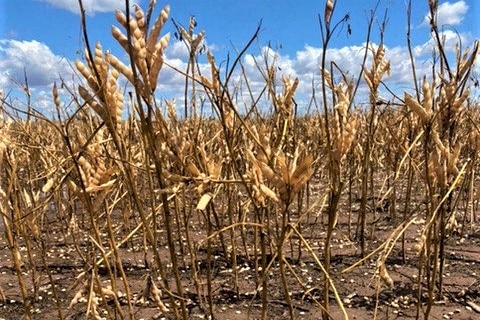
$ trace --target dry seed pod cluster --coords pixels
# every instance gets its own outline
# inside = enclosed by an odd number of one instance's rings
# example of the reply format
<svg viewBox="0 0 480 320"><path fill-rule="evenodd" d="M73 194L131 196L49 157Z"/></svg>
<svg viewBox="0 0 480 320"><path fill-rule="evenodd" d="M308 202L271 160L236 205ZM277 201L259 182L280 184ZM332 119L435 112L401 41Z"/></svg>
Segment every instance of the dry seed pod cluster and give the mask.
<svg viewBox="0 0 480 320"><path fill-rule="evenodd" d="M135 298L135 302L144 305L147 303L150 298L153 298L158 308L160 309L161 313L165 313L169 311L169 310L161 300L162 292L156 285L151 275L148 275L145 280L144 287L141 293Z"/></svg>
<svg viewBox="0 0 480 320"><path fill-rule="evenodd" d="M191 53L195 53L199 49L204 37L204 32L202 31L197 34L198 35L194 35L194 29L196 26L196 21L194 16L190 17L189 25L189 29L188 31L186 30L182 27L180 27L180 31L182 38L183 39L189 44Z"/></svg>
<svg viewBox="0 0 480 320"><path fill-rule="evenodd" d="M100 314L99 307L101 304L103 298L111 299L115 299L116 295L110 288L104 287L100 287L96 284L90 285L86 280L84 284L77 292L70 302L68 309L72 309L79 303L83 302L87 302L89 308L88 313L91 313L95 319L104 319Z"/></svg>
<svg viewBox="0 0 480 320"><path fill-rule="evenodd" d="M40 228L38 224L38 219L39 217L38 210L34 210L34 204L39 202L40 196L40 191L33 192L33 194L29 194L26 189L23 189L22 197L27 210L27 214L25 214L25 225L21 224L21 228L28 227L29 231L35 239L40 236Z"/></svg>
<svg viewBox="0 0 480 320"><path fill-rule="evenodd" d="M456 58L458 62L457 72L456 79L458 81L461 79L467 77L475 63L476 58L477 60L480 41L476 40L473 45L473 49L467 48L463 54L461 54L460 45L458 42L456 45Z"/></svg>
<svg viewBox="0 0 480 320"><path fill-rule="evenodd" d="M259 148L256 155L249 149L246 150L251 167L248 175L252 182L252 187L260 204L264 204L265 196L275 201L279 200L276 193L272 189L266 185L266 183L274 187L280 195L280 199L286 203L290 203L294 197L305 185L311 177L313 173L313 164L314 160L311 155L307 155L300 157L303 152L300 152L300 147L296 148L294 154L290 156L281 150L276 151L270 148L268 136L266 132L260 135L256 132L258 141L262 141L263 147Z"/></svg>
<svg viewBox="0 0 480 320"><path fill-rule="evenodd" d="M115 166L111 166L105 162L105 158L103 155L104 141L100 140L105 130L100 130L94 138L89 144L84 152L79 156L78 161L80 172L80 177L82 180L86 192L91 193L97 192L105 189L111 186L115 180L110 178L117 170ZM74 191L78 191L80 186L76 184L70 179L70 186ZM84 145L86 142L84 137L80 133L79 135L80 145Z"/></svg>
<svg viewBox="0 0 480 320"><path fill-rule="evenodd" d="M372 46L371 49L374 54L372 64L370 70L364 68L364 77L365 81L370 89L370 94L378 94L378 87L384 75L390 73L390 61L385 59L385 49L382 43L375 50ZM376 101L377 97L370 97L371 101Z"/></svg>
<svg viewBox="0 0 480 320"><path fill-rule="evenodd" d="M440 187L446 187L449 180L454 177L459 173L457 166L461 151L463 146L463 142L457 142L452 146L448 143L442 143L437 137L436 139L434 134L435 146L428 164L429 168L430 176L431 181L437 182Z"/></svg>
<svg viewBox="0 0 480 320"><path fill-rule="evenodd" d="M297 77L293 81L290 77L284 76L282 78L283 88L283 92L275 97L276 101L276 105L277 105L279 109L279 113L285 117L283 118L289 119L293 117L293 112L294 100L293 102L294 95L299 83L299 79Z"/></svg>
<svg viewBox="0 0 480 320"><path fill-rule="evenodd" d="M118 28L113 25L111 31L113 36L123 48L131 57L134 64L139 73L139 78L134 78L133 70L111 54L108 55L108 60L111 65L128 79L130 83L140 90L142 97L149 102L152 98L152 95L156 88L158 77L164 61L163 54L170 38L169 33L159 39L160 33L168 17L170 8L167 4L162 10L149 33L148 31L143 10L137 6L135 8L135 16L129 19L121 11L116 11L116 20L123 26L125 30L130 30L130 43L128 37Z"/></svg>
<svg viewBox="0 0 480 320"><path fill-rule="evenodd" d="M470 88L466 88L461 95L457 96L456 91L457 93L458 87L458 83L454 82L446 82L441 86L439 98L438 102L439 108L443 114L443 118L448 118L452 119L456 117L460 114L463 109L465 103L470 95Z"/></svg>
<svg viewBox="0 0 480 320"><path fill-rule="evenodd" d="M87 66L79 60L75 62L77 69L84 77L91 91L80 85L78 89L81 97L85 100L86 104L90 106L113 131L116 131L121 120L123 105L123 93L117 84L119 72L114 69L110 70L108 61L99 42L95 47L95 51L93 60L88 59ZM53 90L54 99L58 100L58 95L55 86ZM88 52L85 53L88 57Z"/></svg>
<svg viewBox="0 0 480 320"><path fill-rule="evenodd" d="M174 164L183 168L190 161L187 159L193 152L195 145L191 139L189 139L191 132L188 131L191 130L190 125L182 125L177 118L175 101L166 101L166 106L168 118L168 121L163 121L161 114L157 115L157 119L159 119L155 124L155 131L157 139L157 143L160 145L161 157L169 163ZM198 136L202 137L203 133L202 129L199 129ZM169 180L174 176L169 176L168 179ZM157 109L157 114L161 111Z"/></svg>
<svg viewBox="0 0 480 320"><path fill-rule="evenodd" d="M219 69L215 62L213 55L209 52L207 52L207 59L210 66L211 74L211 79L201 75L200 76L196 76L204 88L207 89L208 93L213 99L221 110L223 121L228 129L231 130L234 128L235 121L235 113L233 109L235 107L222 87L219 80ZM199 37L203 35L199 35Z"/></svg>
<svg viewBox="0 0 480 320"><path fill-rule="evenodd" d="M158 142L161 147L162 155L166 160L179 165L184 166L186 162L186 157L191 154L194 146L193 142L189 138L189 126L180 125L179 121L177 118L177 108L174 100L170 100L165 102L168 117L168 121L163 122L161 114L157 116L159 126L156 132L158 138ZM199 136L203 136L201 129L199 129ZM161 113L158 109L157 113Z"/></svg>
<svg viewBox="0 0 480 320"><path fill-rule="evenodd" d="M264 178L262 169L260 164L257 160L255 156L251 151L247 149L247 154L249 159L251 163L251 166L247 172L247 175L250 180L252 187L253 192L253 196L257 203L263 206L267 205L266 204L266 199L268 198L275 202L279 201L277 194L270 188L265 184L266 182Z"/></svg>
<svg viewBox="0 0 480 320"><path fill-rule="evenodd" d="M337 99L337 103L334 108L334 123L332 139L333 149L333 159L338 163L344 160L356 136L357 127L357 120L355 116L347 111L350 104L352 96L353 83L349 83L349 86L342 82L340 84L336 85L334 89Z"/></svg>
<svg viewBox="0 0 480 320"><path fill-rule="evenodd" d="M405 92L404 95L405 104L413 111L420 120L423 125L429 124L432 118L433 114L433 104L434 84L431 85L424 76L422 85L423 97L423 101L420 103L413 97L409 94Z"/></svg>
<svg viewBox="0 0 480 320"><path fill-rule="evenodd" d="M344 82L343 82L333 87L337 99L337 103L334 107L339 116L343 118L347 117L348 109L352 99L352 94L354 85L353 81L350 81L347 86Z"/></svg>
<svg viewBox="0 0 480 320"><path fill-rule="evenodd" d="M450 130L452 122L460 123L461 119L460 113L465 109L464 105L469 95L469 90L465 90L461 95L457 95L458 84L455 82L444 82L440 87L438 98L435 98L434 85L429 83L424 76L422 87L423 95L423 101L419 102L409 94L405 93L405 103L414 113L423 125L431 125L431 139L434 143L432 153L428 160L429 176L430 181L434 182L440 187L446 187L450 180L458 174L458 170L457 166L461 151L464 144L453 136L448 139L440 137ZM438 114L437 121L432 122L435 114ZM438 109L439 113L433 111Z"/></svg>
<svg viewBox="0 0 480 320"><path fill-rule="evenodd" d="M197 151L199 155L200 165L201 170L191 161L187 163L186 169L190 176L194 178L197 186L197 191L199 194L203 194L209 190L212 180L219 180L220 178L222 168L222 164L221 160L214 159L213 155L208 155L205 149L206 149L205 145L201 145L197 147Z"/></svg>
<svg viewBox="0 0 480 320"><path fill-rule="evenodd" d="M203 76L200 76L200 80L202 84L204 87L209 89L213 92L216 97L220 97L221 95L221 89L219 81L219 70L217 66L216 65L214 56L208 50L207 55L207 59L210 66L211 74L211 80L210 80Z"/></svg>

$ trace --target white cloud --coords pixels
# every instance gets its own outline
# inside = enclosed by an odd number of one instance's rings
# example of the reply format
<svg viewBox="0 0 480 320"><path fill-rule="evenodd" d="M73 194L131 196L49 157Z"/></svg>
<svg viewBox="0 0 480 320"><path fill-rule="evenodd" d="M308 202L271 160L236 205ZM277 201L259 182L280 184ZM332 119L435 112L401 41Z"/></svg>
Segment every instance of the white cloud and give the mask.
<svg viewBox="0 0 480 320"><path fill-rule="evenodd" d="M72 73L68 63L65 58L55 55L48 46L43 43L34 40L30 41L23 41L0 39L0 70L3 70L0 74L0 87L9 87L16 86L15 83L24 83L24 73L26 73L29 86L33 87L50 85L61 76L66 78Z"/></svg>
<svg viewBox="0 0 480 320"><path fill-rule="evenodd" d="M322 48L310 46L306 46L290 56L268 47L261 48L257 54L246 54L241 60L245 77L241 73L242 69L237 67L229 84L231 94L235 91L240 93L236 98L237 107L241 110L251 107L251 101L244 81L248 81L248 88L251 92L254 100L258 99L265 86L265 81L263 75L266 65L271 66L275 62L275 68L277 84L277 94L282 91L280 78L284 76L298 77L299 83L296 93L296 100L300 108L305 111L312 93L312 83L319 98L320 96L320 71ZM386 47L385 58L390 61L390 75L385 75L382 81L397 95L402 98L404 90L410 92L414 89L411 60L406 46ZM340 81L340 74L337 67L344 72L348 77L352 77L356 80L361 70L361 66L365 52L366 44L329 49L327 55L327 66L330 67L330 61L334 61L336 65L334 69L335 80ZM160 74L157 90L158 97L176 98L179 110L183 108L183 95L185 83L184 75L165 65ZM435 44L431 39L425 43L413 47L413 56L415 60L415 70L418 81L425 75L429 77L432 71L432 55ZM165 62L184 72L187 67L188 54L182 43L172 43L166 51ZM472 41L465 35L446 30L441 35L445 40L445 48L449 58L454 57L455 44L461 39L462 43L467 44ZM368 87L362 82L355 99L355 104L362 104L368 101ZM203 75L210 79L210 68L204 57L200 57L198 65ZM271 101L266 101L267 95L264 91L263 96L259 101L266 111L271 107ZM390 93L381 85L380 94L382 98L392 99ZM366 66L370 68L372 52L368 52ZM202 96L202 86L196 85L197 94ZM224 80L225 70L221 68L220 76ZM477 64L476 71L480 75L480 70ZM221 61L223 57L217 57L217 62ZM371 44L376 48L378 44Z"/></svg>
<svg viewBox="0 0 480 320"><path fill-rule="evenodd" d="M161 94L166 92L171 93L180 93L184 92L185 80L183 73L187 72L189 53L188 47L181 41L171 41L165 50L165 57L164 55L165 62L159 76L157 90ZM209 71L209 66L205 63L199 63L198 65L202 73L210 74Z"/></svg>
<svg viewBox="0 0 480 320"><path fill-rule="evenodd" d="M437 17L437 22L439 26L446 25L453 25L451 26L459 25L463 21L464 17L467 12L469 7L464 0L452 3L448 2L448 1L443 3L438 6ZM427 13L424 18L423 25L428 25L430 20L430 13Z"/></svg>
<svg viewBox="0 0 480 320"><path fill-rule="evenodd" d="M165 50L165 55L169 57L171 59L184 59L184 60L188 59L189 55L189 51L187 45L181 41L170 41L170 42L166 49Z"/></svg>
<svg viewBox="0 0 480 320"><path fill-rule="evenodd" d="M458 43L466 44L472 42L470 41L471 37L466 34L462 33L458 33L452 30L446 30L443 31L439 34L444 48L447 53L452 53L456 51L456 47ZM427 43L420 45L414 46L414 51L416 56L420 56L425 55L432 54L433 50L437 48L436 40L435 40L433 34Z"/></svg>
<svg viewBox="0 0 480 320"><path fill-rule="evenodd" d="M266 64L264 59L267 59L269 67L275 61L277 81L277 92L281 92L281 76L299 77L296 99L300 107L306 107L312 93L312 83L315 87L317 94L320 94L320 69L322 48L306 46L291 56L267 47L260 48L259 54L247 54L241 60L245 77L241 73L242 69L237 67L229 84L230 92L239 91L238 107L243 110L243 102L248 108L251 104L245 84L246 78L254 99L258 98L265 86L265 81L259 68L264 72ZM51 84L61 76L65 79L71 79L73 72L67 60L54 54L45 44L35 41L0 40L0 88L15 87L9 79L22 83L24 70L26 70L29 84L38 95L39 109L48 110L49 95ZM182 73L187 71L188 53L182 42L172 42L165 52L165 64L160 74L156 93L159 98L176 98L180 109L183 105L183 97L185 78ZM391 70L390 76L385 76L384 81L396 94L403 96L403 90L411 91L414 87L410 58L406 46L387 47L385 57L390 60ZM336 82L341 78L337 67L356 80L360 72L366 45L360 45L329 49L327 55L327 65L330 69L330 60L335 62L334 74ZM432 70L432 51L435 44L431 40L413 48L417 79L430 75ZM447 29L444 33L447 55L452 56L459 35ZM210 67L204 56L200 56L198 66L201 73L208 78L212 77ZM362 103L368 101L368 91L363 84L359 89L355 102ZM222 67L220 75L223 80L225 74L225 63L221 63L223 57L217 57L217 61ZM466 36L460 34L463 44L471 43ZM366 64L368 68L371 63L371 51ZM202 96L202 87L197 85L198 94ZM387 92L381 92L384 97L391 97ZM480 74L480 70L477 63L476 74ZM271 106L268 100L264 105ZM179 72L168 66L176 68ZM263 98L267 98L265 92Z"/></svg>
<svg viewBox="0 0 480 320"><path fill-rule="evenodd" d="M250 100L244 81L248 81L248 88L252 93L254 100L258 98L265 86L264 75L266 66L275 65L277 93L282 91L281 76L299 77L299 84L295 95L300 107L306 107L312 93L312 85L316 87L317 95L320 91L320 72L322 49L311 46L306 46L301 50L296 52L294 56L282 55L279 51L266 47L261 48L257 55L248 54L243 57L242 62L245 77L241 73L240 67L236 70L230 84L230 88L240 90L242 98L248 107ZM409 55L406 47L386 47L386 57L391 63L391 75L384 78L388 86L399 94L398 90L408 90L414 87ZM327 67L330 68L330 62L334 60L336 67L333 68L336 82L340 79L339 69L343 71L346 76L356 80L361 70L361 66L365 52L366 44L355 46L349 46L329 49L327 55ZM176 95L178 99L182 98L185 82L184 76L166 65L160 75L158 89L159 94L170 97ZM187 67L187 57L181 44L174 44L166 53L166 62L181 71L185 71ZM416 69L419 75L427 74L431 69L431 65L424 61L429 61L431 52L426 49L418 49ZM368 101L368 91L363 85L359 90L356 101L360 103ZM210 79L210 66L206 63L198 63L202 74ZM371 51L368 56L367 67L371 64ZM197 90L201 91L201 87L197 85ZM223 69L220 76L224 75Z"/></svg>
<svg viewBox="0 0 480 320"><path fill-rule="evenodd" d="M83 5L85 10L87 14L91 15L98 12L111 12L117 9L123 9L125 5L125 0L83 0ZM56 7L67 10L74 13L78 14L80 13L78 0L36 0L39 1L46 2Z"/></svg>
<svg viewBox="0 0 480 320"><path fill-rule="evenodd" d="M297 52L295 57L294 64L297 71L302 74L310 73L314 70L318 69L320 64L320 60L322 53L322 49L310 46L306 46L303 50Z"/></svg>
<svg viewBox="0 0 480 320"><path fill-rule="evenodd" d="M258 54L246 54L241 61L249 86L254 98L258 97L264 88L265 84L264 76L266 65L271 66L275 63L275 70L277 78L277 92L281 92L281 77L285 75L293 78L299 77L299 85L296 92L299 100L303 97L303 102L307 101L312 93L312 83L315 87L318 94L320 85L320 69L322 53L322 48L307 45L292 56L287 55L268 47L261 47ZM390 60L391 70L390 75L385 75L383 79L390 89L402 96L403 90L410 90L414 88L411 61L407 48L403 46L390 47L386 46L386 59ZM340 79L340 73L338 69L342 70L346 76L357 80L361 67L366 48L365 44L328 49L326 65L330 70L330 62L335 61L334 73L336 82ZM166 65L161 72L159 80L158 92L167 96L181 96L184 90L185 81L184 76ZM432 68L432 54L436 43L431 39L427 42L416 46L413 49L417 79L421 79L423 75L430 75ZM170 44L166 51L166 62L179 70L185 72L187 68L188 52L183 43L177 41ZM448 55L454 53L456 44L460 39L464 44L470 42L469 38L463 34L458 34L450 30L446 30L440 34L445 41L445 48ZM230 83L231 88L235 88L247 95L245 83L245 78L238 67ZM202 73L206 78L210 78L210 68L202 56L198 65ZM357 97L357 102L364 102L368 100L367 89L363 85L359 90ZM368 52L367 67L371 65L371 52ZM225 70L221 70L221 77L225 76ZM223 58L217 57L217 62ZM202 91L199 85L196 89ZM376 44L371 44L376 48Z"/></svg>

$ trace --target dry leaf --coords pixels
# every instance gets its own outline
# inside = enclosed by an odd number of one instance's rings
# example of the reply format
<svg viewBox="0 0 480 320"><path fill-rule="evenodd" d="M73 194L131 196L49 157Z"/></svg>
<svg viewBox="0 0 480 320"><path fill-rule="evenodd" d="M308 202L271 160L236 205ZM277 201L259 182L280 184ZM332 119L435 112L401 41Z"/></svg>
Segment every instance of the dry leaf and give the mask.
<svg viewBox="0 0 480 320"><path fill-rule="evenodd" d="M186 167L186 170L194 177L198 177L201 173L197 167L196 166L196 165L190 162L189 162Z"/></svg>
<svg viewBox="0 0 480 320"><path fill-rule="evenodd" d="M89 193L101 191L106 189L110 187L115 183L116 179L113 179L103 184L96 186L94 185L86 188L86 192Z"/></svg>
<svg viewBox="0 0 480 320"><path fill-rule="evenodd" d="M312 176L313 172L313 167L312 165L314 161L312 156L308 155L302 162L297 169L296 169L291 178L291 187L294 193L298 192L305 184L310 178Z"/></svg>
<svg viewBox="0 0 480 320"><path fill-rule="evenodd" d="M264 184L263 183L259 185L261 192L271 199L276 202L280 201L279 200L275 192L268 187Z"/></svg>
<svg viewBox="0 0 480 320"><path fill-rule="evenodd" d="M379 268L379 273L382 280L385 283L389 289L392 289L394 285L394 281L393 280L390 276L388 272L384 263L381 263L380 267Z"/></svg>
<svg viewBox="0 0 480 320"><path fill-rule="evenodd" d="M212 195L209 193L205 193L200 199L197 205L196 209L199 210L203 211L211 200L212 199Z"/></svg>

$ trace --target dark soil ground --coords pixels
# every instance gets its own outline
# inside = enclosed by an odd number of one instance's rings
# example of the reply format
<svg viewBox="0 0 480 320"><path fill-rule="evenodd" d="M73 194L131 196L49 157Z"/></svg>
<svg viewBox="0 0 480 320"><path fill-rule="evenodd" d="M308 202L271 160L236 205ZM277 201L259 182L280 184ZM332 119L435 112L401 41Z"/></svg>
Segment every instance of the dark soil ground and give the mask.
<svg viewBox="0 0 480 320"><path fill-rule="evenodd" d="M404 262L399 242L386 261L387 268L394 281L392 289L383 285L376 291L377 279L375 275L377 255L346 274L340 271L360 260L360 250L356 242L349 240L347 215L342 215L337 228L332 248L333 262L332 270L334 283L345 306L350 319L388 319L415 319L417 314L418 258L413 249L421 224L413 225L406 233L406 253ZM35 257L36 265L33 273L33 266L25 263L23 270L27 289L32 290L32 276L38 284L38 292L29 291L32 306L32 318L45 320L59 319L55 295L62 310L64 319L85 319L86 296L70 309L69 304L82 285L76 285L76 277L84 270L74 245L61 231L50 233L45 239L47 244L47 265L55 284L55 293L52 289L46 268L40 257ZM437 297L429 319L480 319L480 227L470 223L463 231L459 229L448 237L446 246L447 258L445 267L443 296ZM261 298L255 291L255 263L239 253L238 288L232 286L233 273L226 258L220 255L215 256L212 278L212 290L214 294L215 318L223 320L259 319L261 315ZM311 256L304 252L297 260L297 253L291 254L287 253L292 268L288 272L291 294L296 319L321 319L321 309L317 302L322 300L323 277L320 269ZM5 240L3 222L0 222L0 282L5 298L0 304L0 320L24 319L25 311L16 273L8 246ZM132 295L137 297L143 289L146 277L149 273L143 252L131 244L120 249L121 256ZM190 319L207 319L208 302L194 294L195 288L191 279L188 254L178 252L181 273L185 275L183 282L187 307ZM270 273L268 319L290 319L279 278L279 271L275 263ZM375 217L370 217L368 249L373 250L386 239L397 224L386 218L387 213L377 213ZM302 232L321 259L323 241L325 234L321 215L312 215L302 226ZM134 304L133 309L135 319L175 319L171 311L162 315L151 300L147 305ZM199 224L192 224L192 233L198 241L205 238L205 228ZM333 319L343 319L342 313L331 294L331 314ZM105 270L99 267L98 272L100 279L106 283L109 279ZM118 298L123 310L128 310L126 299ZM305 282L303 287L294 280L293 272ZM160 253L168 256L168 251L163 242ZM206 251L199 246L198 257L206 256ZM168 307L170 301L164 291L162 299ZM118 291L124 292L122 282L118 279ZM204 274L204 267L199 263L199 274ZM200 282L201 290L207 291L207 286ZM26 255L26 247L21 247L22 254ZM426 299L424 291L422 299L424 304ZM160 288L162 281L155 281ZM174 279L169 282L174 288ZM128 311L123 314L128 320ZM424 316L420 310L420 320ZM110 298L108 304L114 305ZM297 240L293 239L294 248Z"/></svg>

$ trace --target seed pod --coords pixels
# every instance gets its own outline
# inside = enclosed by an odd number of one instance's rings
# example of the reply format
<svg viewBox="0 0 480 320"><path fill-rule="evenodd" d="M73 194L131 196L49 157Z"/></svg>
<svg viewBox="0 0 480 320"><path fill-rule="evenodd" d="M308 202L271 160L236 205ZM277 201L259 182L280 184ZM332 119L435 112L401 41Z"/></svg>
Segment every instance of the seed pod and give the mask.
<svg viewBox="0 0 480 320"><path fill-rule="evenodd" d="M420 118L423 123L425 124L429 122L431 117L431 114L424 109L417 100L407 93L405 93L405 104L412 109L416 115Z"/></svg>
<svg viewBox="0 0 480 320"><path fill-rule="evenodd" d="M418 241L414 246L414 250L419 254L420 254L424 251L424 247L426 242L426 235L423 233L422 233L419 240Z"/></svg>
<svg viewBox="0 0 480 320"><path fill-rule="evenodd" d="M274 202L278 202L279 200L275 192L264 184L262 182L259 186L261 192L269 198L273 200Z"/></svg>
<svg viewBox="0 0 480 320"><path fill-rule="evenodd" d="M111 54L107 54L107 59L111 66L115 68L117 71L124 75L131 84L135 84L132 70Z"/></svg>
<svg viewBox="0 0 480 320"><path fill-rule="evenodd" d="M160 14L154 24L148 37L147 42L148 51L153 52L155 46L161 30L169 15L170 9L169 5L166 5L162 10Z"/></svg>
<svg viewBox="0 0 480 320"><path fill-rule="evenodd" d="M60 108L61 104L61 100L60 100L56 84L55 82L52 89L52 92L53 100L57 108Z"/></svg>
<svg viewBox="0 0 480 320"><path fill-rule="evenodd" d="M393 280L389 274L385 265L384 262L382 262L379 267L379 274L381 279L384 283L390 289L392 289L394 285L394 281Z"/></svg>
<svg viewBox="0 0 480 320"><path fill-rule="evenodd" d="M47 183L42 187L42 191L43 193L47 193L52 187L54 183L54 181L51 177L50 179L48 179Z"/></svg>
<svg viewBox="0 0 480 320"><path fill-rule="evenodd" d="M424 109L428 112L430 112L432 109L432 102L433 104L432 95L432 90L429 82L427 81L425 75L424 77L422 87L423 94L424 98L422 104Z"/></svg>
<svg viewBox="0 0 480 320"><path fill-rule="evenodd" d="M331 18L334 7L334 1L332 0L327 0L327 2L325 8L325 16L324 14L325 23L327 26L330 22Z"/></svg>
<svg viewBox="0 0 480 320"><path fill-rule="evenodd" d="M146 27L146 25L144 13L140 6L136 5L135 6L135 18L137 21L138 26L142 32L143 33L145 33Z"/></svg>
<svg viewBox="0 0 480 320"><path fill-rule="evenodd" d="M125 29L127 25L127 19L124 13L118 10L117 11L116 9L115 14L116 19Z"/></svg>
<svg viewBox="0 0 480 320"><path fill-rule="evenodd" d="M87 78L91 77L91 74L87 67L80 61L79 60L75 60L75 65L78 71L83 75L85 79L89 79Z"/></svg>
<svg viewBox="0 0 480 320"><path fill-rule="evenodd" d="M128 39L117 27L113 26L111 28L111 33L112 35L123 48L124 50L128 52L129 51L128 40Z"/></svg>

